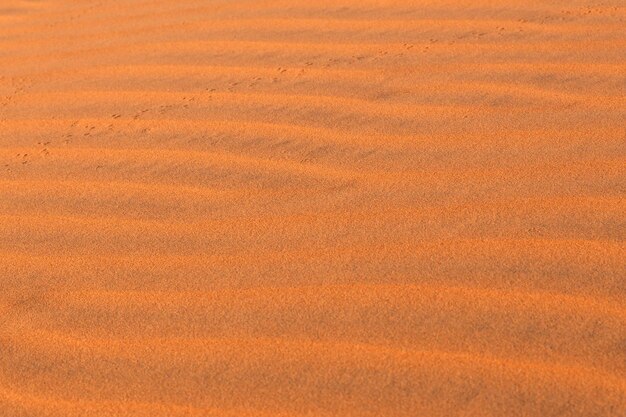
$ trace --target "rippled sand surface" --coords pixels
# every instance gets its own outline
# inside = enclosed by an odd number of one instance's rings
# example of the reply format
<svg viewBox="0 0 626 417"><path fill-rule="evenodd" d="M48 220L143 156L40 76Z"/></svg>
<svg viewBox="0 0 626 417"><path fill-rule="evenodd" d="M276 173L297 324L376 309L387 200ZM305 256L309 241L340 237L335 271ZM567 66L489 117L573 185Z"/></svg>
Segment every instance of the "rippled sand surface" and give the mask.
<svg viewBox="0 0 626 417"><path fill-rule="evenodd" d="M626 5L623 1L245 0L82 0L3 0L0 13L0 417L405 416L626 416Z"/></svg>

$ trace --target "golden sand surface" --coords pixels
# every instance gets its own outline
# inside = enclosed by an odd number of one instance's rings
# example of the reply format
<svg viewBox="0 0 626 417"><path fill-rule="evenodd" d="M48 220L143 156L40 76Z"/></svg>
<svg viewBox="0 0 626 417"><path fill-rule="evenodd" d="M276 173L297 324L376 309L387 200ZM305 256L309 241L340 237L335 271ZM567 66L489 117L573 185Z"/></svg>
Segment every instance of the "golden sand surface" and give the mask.
<svg viewBox="0 0 626 417"><path fill-rule="evenodd" d="M0 417L231 417L429 416L626 416L626 3L622 0L413 0L1 0L0 9Z"/></svg>

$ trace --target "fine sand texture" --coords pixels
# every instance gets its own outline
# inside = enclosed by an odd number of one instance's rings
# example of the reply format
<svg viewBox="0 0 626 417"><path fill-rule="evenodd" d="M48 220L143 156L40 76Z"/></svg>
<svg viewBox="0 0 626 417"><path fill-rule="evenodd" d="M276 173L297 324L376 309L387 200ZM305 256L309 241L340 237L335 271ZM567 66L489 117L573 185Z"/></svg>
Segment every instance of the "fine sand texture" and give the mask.
<svg viewBox="0 0 626 417"><path fill-rule="evenodd" d="M622 0L0 0L0 417L263 417L626 416L626 3Z"/></svg>

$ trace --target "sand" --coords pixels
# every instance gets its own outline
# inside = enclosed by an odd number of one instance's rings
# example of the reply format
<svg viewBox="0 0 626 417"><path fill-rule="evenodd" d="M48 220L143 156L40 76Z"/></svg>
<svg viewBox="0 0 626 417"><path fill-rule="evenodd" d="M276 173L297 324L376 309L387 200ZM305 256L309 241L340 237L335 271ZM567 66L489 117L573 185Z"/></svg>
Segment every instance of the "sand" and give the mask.
<svg viewBox="0 0 626 417"><path fill-rule="evenodd" d="M626 4L622 1L410 0L184 0L2 0L0 10L0 417L360 416L626 416Z"/></svg>

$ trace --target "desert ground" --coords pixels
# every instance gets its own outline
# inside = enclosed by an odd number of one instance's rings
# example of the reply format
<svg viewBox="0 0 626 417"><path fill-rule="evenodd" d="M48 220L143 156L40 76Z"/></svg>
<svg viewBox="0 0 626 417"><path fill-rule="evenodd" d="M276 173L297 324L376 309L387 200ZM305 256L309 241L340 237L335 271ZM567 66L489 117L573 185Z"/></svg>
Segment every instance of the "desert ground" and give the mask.
<svg viewBox="0 0 626 417"><path fill-rule="evenodd" d="M626 3L622 0L332 0L1 0L0 5L0 417L261 417L626 416Z"/></svg>

